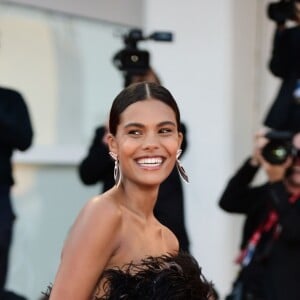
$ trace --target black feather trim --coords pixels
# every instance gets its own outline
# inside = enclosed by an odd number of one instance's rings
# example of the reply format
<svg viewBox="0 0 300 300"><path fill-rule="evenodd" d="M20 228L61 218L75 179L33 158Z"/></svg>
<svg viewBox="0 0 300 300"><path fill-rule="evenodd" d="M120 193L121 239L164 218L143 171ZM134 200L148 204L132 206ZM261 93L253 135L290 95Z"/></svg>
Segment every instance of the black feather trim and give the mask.
<svg viewBox="0 0 300 300"><path fill-rule="evenodd" d="M121 268L106 269L100 278L99 282L104 289L104 295L100 297L94 296L92 300L215 300L212 283L207 281L203 274L196 260L189 253L180 253L177 255L165 255L158 257L148 257L137 264L130 263ZM44 296L41 300L49 299L52 287L50 284Z"/></svg>

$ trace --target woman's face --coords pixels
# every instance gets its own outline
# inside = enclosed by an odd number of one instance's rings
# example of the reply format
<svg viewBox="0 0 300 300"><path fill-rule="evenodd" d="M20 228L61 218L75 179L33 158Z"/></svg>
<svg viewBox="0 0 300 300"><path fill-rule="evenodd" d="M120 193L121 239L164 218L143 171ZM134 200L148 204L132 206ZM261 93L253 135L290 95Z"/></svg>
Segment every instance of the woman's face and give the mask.
<svg viewBox="0 0 300 300"><path fill-rule="evenodd" d="M111 151L117 154L120 164L123 180L128 180L147 185L156 185L165 180L172 170L175 164L177 151L180 147L182 139L182 134L178 132L175 114L171 107L158 100L152 99L148 99L143 101L139 101L127 107L120 116L120 122L117 128L117 132L115 137L111 136L109 145Z"/></svg>

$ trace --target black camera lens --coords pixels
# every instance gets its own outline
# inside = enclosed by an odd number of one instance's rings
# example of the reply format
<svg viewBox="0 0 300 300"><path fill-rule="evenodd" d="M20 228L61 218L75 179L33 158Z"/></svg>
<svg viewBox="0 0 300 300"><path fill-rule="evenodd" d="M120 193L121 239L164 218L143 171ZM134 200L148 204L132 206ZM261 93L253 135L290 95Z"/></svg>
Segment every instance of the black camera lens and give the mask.
<svg viewBox="0 0 300 300"><path fill-rule="evenodd" d="M290 142L277 140L271 140L262 150L262 155L266 161L267 161L272 164L277 165L283 164L292 153L292 146Z"/></svg>

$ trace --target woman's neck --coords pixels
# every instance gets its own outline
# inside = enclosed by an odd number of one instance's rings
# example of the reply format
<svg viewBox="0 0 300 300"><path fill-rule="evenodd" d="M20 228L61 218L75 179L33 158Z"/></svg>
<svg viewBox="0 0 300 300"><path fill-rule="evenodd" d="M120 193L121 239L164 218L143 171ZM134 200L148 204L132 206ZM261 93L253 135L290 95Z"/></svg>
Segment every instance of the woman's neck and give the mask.
<svg viewBox="0 0 300 300"><path fill-rule="evenodd" d="M126 207L137 214L146 218L153 215L154 206L155 206L157 199L159 188L159 186L145 186L137 185L130 183L126 184L122 184L118 187L116 191L121 203Z"/></svg>

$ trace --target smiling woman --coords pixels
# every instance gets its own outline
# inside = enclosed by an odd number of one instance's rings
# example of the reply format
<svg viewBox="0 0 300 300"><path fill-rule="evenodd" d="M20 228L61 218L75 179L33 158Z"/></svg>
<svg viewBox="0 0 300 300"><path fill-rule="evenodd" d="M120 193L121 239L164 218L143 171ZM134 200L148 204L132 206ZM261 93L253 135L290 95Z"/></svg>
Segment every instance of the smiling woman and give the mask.
<svg viewBox="0 0 300 300"><path fill-rule="evenodd" d="M130 85L115 98L110 111L108 142L111 155L115 161L115 173L116 185L106 192L91 199L84 207L77 218L64 245L61 261L50 295L50 300L73 299L71 300L95 299L197 299L201 300L212 299L211 284L206 281L197 262L188 254L179 252L178 240L172 232L155 218L153 211L156 201L160 184L167 178L176 163L182 140L182 134L179 130L180 114L174 98L168 90L157 84L144 82Z"/></svg>
<svg viewBox="0 0 300 300"><path fill-rule="evenodd" d="M174 166L177 152L180 147L182 139L182 134L178 132L176 120L173 110L164 103L157 100L148 99L148 101L140 101L128 107L122 114L116 137L111 134L108 137L108 141L112 153L118 153L118 157L120 161L120 168L123 174L127 172L129 177L131 172L139 180L144 180L147 178L154 180L153 183L158 184L166 178L170 173Z"/></svg>

